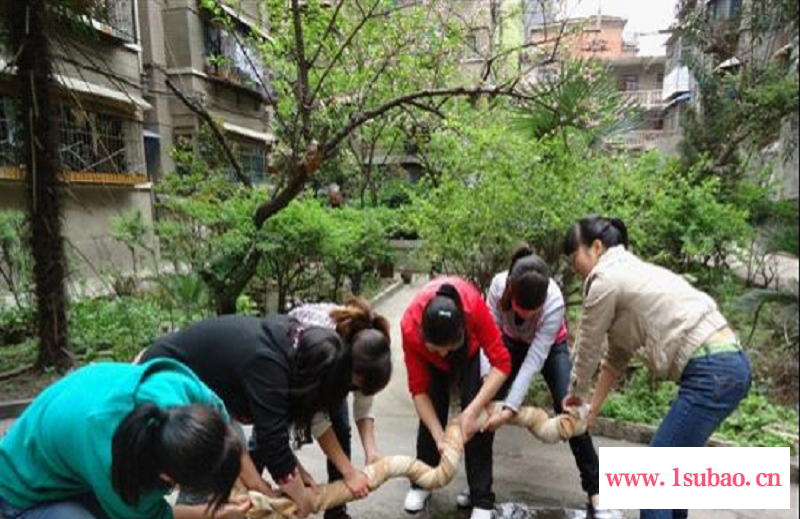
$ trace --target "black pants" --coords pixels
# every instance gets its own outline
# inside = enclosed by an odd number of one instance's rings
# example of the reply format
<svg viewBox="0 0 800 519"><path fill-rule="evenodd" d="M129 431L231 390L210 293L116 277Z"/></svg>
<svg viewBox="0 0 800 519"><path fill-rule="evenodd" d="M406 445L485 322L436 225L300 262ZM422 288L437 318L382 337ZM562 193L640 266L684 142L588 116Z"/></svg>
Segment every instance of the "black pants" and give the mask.
<svg viewBox="0 0 800 519"><path fill-rule="evenodd" d="M491 472L492 444L492 435L479 433L465 447L467 477L471 488L475 490L472 495L473 504L476 508L490 510L494 508L495 496L492 491L491 474L487 486L485 474ZM428 394L432 401L438 418L443 426L447 426L450 407L451 375L432 366L429 368L431 379ZM461 409L466 409L478 394L482 386L480 370L480 356L476 355L469 363L461 385ZM438 466L441 458L435 441L427 427L420 422L417 444L417 458L429 465Z"/></svg>
<svg viewBox="0 0 800 519"><path fill-rule="evenodd" d="M568 395L572 368L572 364L568 344L564 343L553 346L541 372L552 396L555 414L560 414L563 410L562 405L563 399ZM599 494L599 458L591 436L588 432L582 436L571 439L569 443L579 471L584 492L590 497ZM527 355L530 345L513 341L510 337L504 336L504 342L512 357L512 374L495 399L502 399L506 397ZM488 463L483 463L487 468L478 483L478 488L473 488L471 483L471 492L477 492L481 495L491 493L493 473L492 461L494 434L491 434L490 445L488 452L490 458Z"/></svg>
<svg viewBox="0 0 800 519"><path fill-rule="evenodd" d="M330 417L333 430L346 455L350 460L352 457L352 448L351 443L352 435L352 431L347 400L344 400L338 408L331 413ZM327 468L330 482L341 481L344 477L329 459ZM343 506L335 509L328 510L325 515L327 517L335 517L345 511L347 507Z"/></svg>

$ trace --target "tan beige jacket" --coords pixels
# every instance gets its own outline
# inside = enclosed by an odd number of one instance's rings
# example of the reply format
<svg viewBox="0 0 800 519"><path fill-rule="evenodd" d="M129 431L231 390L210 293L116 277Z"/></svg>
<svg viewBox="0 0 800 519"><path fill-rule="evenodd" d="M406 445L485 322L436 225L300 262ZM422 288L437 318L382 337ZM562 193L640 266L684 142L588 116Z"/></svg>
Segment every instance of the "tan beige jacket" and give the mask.
<svg viewBox="0 0 800 519"><path fill-rule="evenodd" d="M634 354L640 353L646 365L657 378L679 381L690 357L714 335L729 325L712 298L695 288L682 277L660 267L644 262L622 247L615 247L606 252L585 282L583 312L575 354L572 392L586 401L590 398L595 374L600 364L618 374L623 374Z"/></svg>

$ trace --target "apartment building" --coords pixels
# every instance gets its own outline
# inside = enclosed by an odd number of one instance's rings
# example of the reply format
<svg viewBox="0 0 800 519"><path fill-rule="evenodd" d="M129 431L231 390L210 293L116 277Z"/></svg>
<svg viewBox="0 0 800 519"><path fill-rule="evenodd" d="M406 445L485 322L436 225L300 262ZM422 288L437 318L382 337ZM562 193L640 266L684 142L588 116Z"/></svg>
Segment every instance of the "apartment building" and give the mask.
<svg viewBox="0 0 800 519"><path fill-rule="evenodd" d="M673 148L675 135L665 130L663 117L666 56L660 55L648 55L642 52L639 42L628 38L625 33L628 21L623 17L598 15L592 17L570 19L565 22L538 18L544 22L529 28L529 41L544 49L557 44L559 54L575 59L596 60L602 62L617 83L619 90L645 112L644 119L637 129L619 137L614 141L618 146L629 151L641 151L654 148L666 150ZM553 66L535 68L531 74L531 81L541 80L557 72Z"/></svg>
<svg viewBox="0 0 800 519"><path fill-rule="evenodd" d="M73 260L72 265L87 275L112 267L124 269L128 267L129 255L123 246L111 238L110 218L139 209L148 221L152 215L152 183L147 170L142 132L145 118L152 106L145 98L140 80L142 68L140 46L141 42L136 0L98 0L80 28L65 22L52 32L52 50L58 99L53 117L60 130L60 156L63 167L65 234L67 241L67 253ZM0 49L0 210L25 210L25 199L22 181L25 176L20 150L21 137L17 114L18 103L13 97L14 70L11 49Z"/></svg>
<svg viewBox="0 0 800 519"><path fill-rule="evenodd" d="M798 42L793 40L788 30L777 29L768 37L758 42L752 41L749 33L741 28L746 27L749 3L756 0L697 0L686 4L683 12L679 13L679 22L667 44L667 58L664 97L665 101L664 122L667 131L680 135L685 114L691 106L702 115L699 92L699 86L688 65L690 60L695 60L720 74L735 73L741 66L756 63L760 66L781 61L795 64L795 74L798 57ZM763 150L760 159L763 164L773 163L773 177L777 197L797 201L800 190L799 186L798 129L800 122L796 113L785 121L781 138ZM710 42L721 42L725 44L710 44L708 48L697 48L690 44L684 36L682 29L688 18L699 14L708 22L706 30L711 31Z"/></svg>
<svg viewBox="0 0 800 519"><path fill-rule="evenodd" d="M221 5L230 23L222 24L203 8L199 0L139 0L139 16L142 22L142 54L145 97L153 108L145 117L144 138L151 175L157 179L175 170L170 151L175 147L190 147L195 143L204 123L201 116L184 102L168 87L168 80L188 99L196 100L225 129L245 172L256 184L267 181L267 156L275 138L269 131L270 118L267 102L268 77L260 55L255 47L258 39L268 39L268 19L263 10L264 2L257 0L232 1Z"/></svg>

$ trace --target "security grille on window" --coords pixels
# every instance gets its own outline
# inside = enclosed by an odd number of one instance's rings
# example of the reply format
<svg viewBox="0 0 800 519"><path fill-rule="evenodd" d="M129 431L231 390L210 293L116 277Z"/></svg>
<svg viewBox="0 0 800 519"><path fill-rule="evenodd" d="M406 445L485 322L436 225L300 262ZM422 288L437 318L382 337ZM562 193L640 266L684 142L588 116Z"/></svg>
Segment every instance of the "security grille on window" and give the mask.
<svg viewBox="0 0 800 519"><path fill-rule="evenodd" d="M238 158L244 173L256 184L265 182L267 165L266 162L266 146L262 143L241 141L236 143L237 153Z"/></svg>
<svg viewBox="0 0 800 519"><path fill-rule="evenodd" d="M90 7L89 16L94 20L111 28L117 36L130 41L136 41L136 26L135 28L134 0L95 0Z"/></svg>
<svg viewBox="0 0 800 519"><path fill-rule="evenodd" d="M62 103L56 107L55 123L59 124L60 156L63 170L67 172L106 174L141 174L145 172L145 163L142 151L140 122L98 112L86 110L83 107ZM17 105L9 98L0 98L0 167L18 167L22 165L21 141L19 124L14 115Z"/></svg>
<svg viewBox="0 0 800 519"><path fill-rule="evenodd" d="M16 108L13 102L7 98L0 98L0 167L14 167L20 164L21 160L19 146L19 130L16 118Z"/></svg>

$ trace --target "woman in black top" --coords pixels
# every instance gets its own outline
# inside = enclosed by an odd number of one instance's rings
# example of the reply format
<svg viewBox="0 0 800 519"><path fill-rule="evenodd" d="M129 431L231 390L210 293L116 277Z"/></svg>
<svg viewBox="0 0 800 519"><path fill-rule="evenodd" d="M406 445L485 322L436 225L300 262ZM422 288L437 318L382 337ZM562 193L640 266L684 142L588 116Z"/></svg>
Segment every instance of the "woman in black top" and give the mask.
<svg viewBox="0 0 800 519"><path fill-rule="evenodd" d="M335 332L319 328L311 328L300 332L298 323L290 317L269 317L264 319L238 316L210 318L179 332L164 337L140 356L141 363L159 357L172 358L186 365L222 399L232 417L240 422L254 425L255 447L251 454L253 463L246 486L270 494L270 489L259 475L265 466L286 495L298 505L298 518L305 518L312 513L312 489L305 486L309 478L292 452L290 432L294 428L301 442L308 437L312 420L316 413L329 411L342 402L352 387L352 359L350 350Z"/></svg>

